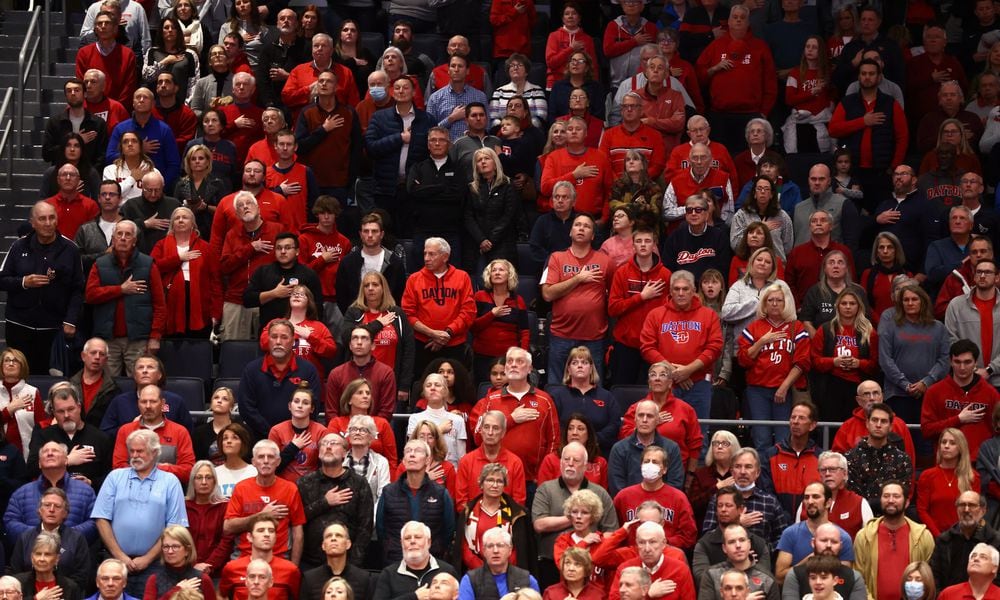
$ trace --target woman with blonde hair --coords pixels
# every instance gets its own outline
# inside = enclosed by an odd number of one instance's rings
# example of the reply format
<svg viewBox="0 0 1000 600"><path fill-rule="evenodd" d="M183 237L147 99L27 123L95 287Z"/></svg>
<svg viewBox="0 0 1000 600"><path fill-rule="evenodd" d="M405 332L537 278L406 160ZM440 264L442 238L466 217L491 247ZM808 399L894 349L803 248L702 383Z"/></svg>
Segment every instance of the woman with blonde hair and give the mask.
<svg viewBox="0 0 1000 600"><path fill-rule="evenodd" d="M878 355L877 332L864 313L864 295L853 288L847 288L840 292L834 302L836 316L818 328L811 341L811 358L814 375L812 382L812 398L820 411L820 419L826 421L847 421L855 407L843 401L856 392L858 384L878 371Z"/></svg>
<svg viewBox="0 0 1000 600"><path fill-rule="evenodd" d="M600 497L590 489L581 488L569 496L563 504L562 510L563 514L570 522L570 529L559 535L556 539L553 550L553 557L556 564L561 564L563 555L567 551L572 548L591 550L601 542L603 538L599 528L606 507Z"/></svg>
<svg viewBox="0 0 1000 600"><path fill-rule="evenodd" d="M561 386L553 386L550 393L562 426L568 424L571 415L578 413L586 415L597 434L597 441L604 455L609 455L612 447L618 439L619 428L623 426L621 420L622 410L618 401L611 392L600 384L600 378L591 350L582 345L571 349L567 357Z"/></svg>
<svg viewBox="0 0 1000 600"><path fill-rule="evenodd" d="M166 293L167 315L167 335L172 337L193 338L208 338L213 328L222 320L222 280L217 259L206 241L201 238L196 223L195 213L185 205L172 210L167 236L156 242L150 255L159 269Z"/></svg>
<svg viewBox="0 0 1000 600"><path fill-rule="evenodd" d="M185 206L194 212L198 230L202 238L208 241L211 233L212 221L219 201L231 191L231 182L213 173L213 151L203 144L194 144L186 150L182 163L184 174L178 181L174 189L174 197Z"/></svg>
<svg viewBox="0 0 1000 600"><path fill-rule="evenodd" d="M981 490L979 473L972 467L968 443L964 434L957 428L950 427L943 430L938 440L935 466L924 470L917 481L916 489L917 497L917 511L921 522L925 524L935 539L958 521L956 503L963 492Z"/></svg>
<svg viewBox="0 0 1000 600"><path fill-rule="evenodd" d="M47 404L43 401L40 390L26 381L30 374L28 360L24 353L14 348L5 348L0 355L2 366L2 385L0 385L0 424L4 429L4 438L21 452L20 460L29 455L29 446L34 429L47 427L51 422L51 416L47 411Z"/></svg>
<svg viewBox="0 0 1000 600"><path fill-rule="evenodd" d="M792 399L790 393L793 387L798 387L802 376L810 368L809 336L804 326L796 317L794 297L786 283L777 280L762 290L756 312L756 319L747 325L738 336L738 361L746 370L746 396L750 418L754 420L774 420L787 422L791 414ZM788 435L788 428L760 425L750 428L755 449L762 451Z"/></svg>
<svg viewBox="0 0 1000 600"><path fill-rule="evenodd" d="M477 250L476 271L484 268L489 261L499 258L507 259L513 265L517 265L517 218L520 207L519 195L516 188L505 174L500 159L492 148L480 148L473 153L473 178L470 183L465 208L465 227Z"/></svg>
<svg viewBox="0 0 1000 600"><path fill-rule="evenodd" d="M354 327L363 327L371 333L373 357L394 369L398 389L408 392L413 382L414 346L413 331L408 319L393 297L388 281L380 271L366 271L362 277L357 297L344 313L343 321L344 325L342 337L349 337L349 331Z"/></svg>
<svg viewBox="0 0 1000 600"><path fill-rule="evenodd" d="M420 425L426 422L432 422L438 427L440 436L444 439L446 447L446 459L453 467L457 467L459 459L465 455L468 436L466 421L461 414L450 411L446 399L448 385L444 375L437 373L429 373L424 379L422 386L422 399L426 401L426 409L410 415L407 424L407 436L411 438Z"/></svg>
<svg viewBox="0 0 1000 600"><path fill-rule="evenodd" d="M498 258L490 261L482 271L482 288L475 293L474 298L478 314L471 327L473 335L472 347L474 354L474 378L476 383L489 380L490 366L494 360L505 355L508 348L516 346L528 351L530 334L527 312L528 308L522 296L517 293L518 281L518 272L507 259Z"/></svg>
<svg viewBox="0 0 1000 600"><path fill-rule="evenodd" d="M535 170L536 174L535 181L540 183L541 175L544 171L548 157L556 150L563 148L567 145L567 140L566 121L555 121L549 127L546 142L543 147L542 151L537 160ZM536 206L539 214L545 213L551 211L552 207L551 202L551 195L546 195L539 190L536 200Z"/></svg>
<svg viewBox="0 0 1000 600"><path fill-rule="evenodd" d="M162 532L160 540L162 562L147 579L143 600L168 600L173 594L182 589L192 589L200 591L206 600L215 600L215 590L211 578L204 572L195 568L197 553L192 536L186 527L178 525L168 525Z"/></svg>

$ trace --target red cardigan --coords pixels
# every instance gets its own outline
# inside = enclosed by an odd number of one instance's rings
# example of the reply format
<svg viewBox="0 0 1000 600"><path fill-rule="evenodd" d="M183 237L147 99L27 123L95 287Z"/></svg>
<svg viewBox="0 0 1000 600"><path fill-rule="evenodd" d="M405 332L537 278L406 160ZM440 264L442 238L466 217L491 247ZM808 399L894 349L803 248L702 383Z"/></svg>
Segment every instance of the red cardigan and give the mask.
<svg viewBox="0 0 1000 600"><path fill-rule="evenodd" d="M223 524L226 510L228 503L224 501L211 504L197 504L192 498L185 501L189 524L188 528L194 539L196 549L198 556L198 563L204 562L210 564L213 573L219 574L231 555L233 547L234 535L223 534Z"/></svg>
<svg viewBox="0 0 1000 600"><path fill-rule="evenodd" d="M217 258L210 251L209 244L194 233L191 240L189 251L200 251L202 256L188 262L190 274L190 286L189 303L186 297L182 263L178 256L176 239L172 233L156 243L150 255L159 269L165 290L167 310L166 329L167 334L183 333L187 330L200 330L212 326L212 318L221 323L223 300L223 293Z"/></svg>

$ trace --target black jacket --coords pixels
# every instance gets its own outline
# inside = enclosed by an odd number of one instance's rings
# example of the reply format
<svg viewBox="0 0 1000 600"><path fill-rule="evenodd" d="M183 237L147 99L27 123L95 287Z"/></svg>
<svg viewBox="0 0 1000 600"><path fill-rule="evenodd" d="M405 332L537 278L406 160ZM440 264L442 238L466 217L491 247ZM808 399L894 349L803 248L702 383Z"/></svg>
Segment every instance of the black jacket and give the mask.
<svg viewBox="0 0 1000 600"><path fill-rule="evenodd" d="M411 166L407 175L407 192L414 208L412 225L414 230L429 235L442 235L459 232L462 227L463 208L467 186L458 163L448 158L439 169L431 157Z"/></svg>
<svg viewBox="0 0 1000 600"><path fill-rule="evenodd" d="M62 589L62 600L82 600L83 596L81 590L73 580L62 575L56 574L56 585ZM23 600L34 600L36 592L35 587L36 580L34 571L29 571L13 575L21 584Z"/></svg>
<svg viewBox="0 0 1000 600"><path fill-rule="evenodd" d="M66 445L70 451L80 446L91 446L95 453L95 459L89 463L67 467L71 473L79 474L90 479L92 488L98 493L106 476L111 470L114 445L110 437L99 429L99 425L86 423L71 439L61 427L55 423L45 428L34 427L29 446L29 454L26 461L30 478L37 478L40 474L38 463L38 454L43 445L52 441Z"/></svg>
<svg viewBox="0 0 1000 600"><path fill-rule="evenodd" d="M465 210L465 223L466 231L477 247L473 249L478 253L478 246L487 239L492 243L492 249L485 253L481 253L486 260L506 259L518 268L517 253L517 217L521 208L517 190L509 180L492 188L486 182L480 182L479 192L475 193L470 188L467 198Z"/></svg>
<svg viewBox="0 0 1000 600"><path fill-rule="evenodd" d="M324 585L331 577L338 576L344 578L350 585L356 599L360 600L370 598L375 585L374 575L370 572L347 562L342 572L335 575L327 564L323 564L317 567L304 572L301 582L299 600L323 600L322 590Z"/></svg>
<svg viewBox="0 0 1000 600"><path fill-rule="evenodd" d="M36 233L32 232L13 243L0 268L0 290L8 292L5 319L29 328L52 329L61 329L63 323L77 324L83 300L85 281L79 249L71 240L57 234L53 242L46 245L39 244ZM22 286L23 277L30 274L46 274L50 275L50 284L41 287L26 289Z"/></svg>
<svg viewBox="0 0 1000 600"><path fill-rule="evenodd" d="M342 312L346 313L351 304L357 299L364 265L364 260L361 254L361 245L353 247L347 256L343 258L337 273L337 301ZM382 273L388 281L390 290L395 300L400 303L406 281L405 262L404 257L389 250L386 254L382 267Z"/></svg>
<svg viewBox="0 0 1000 600"><path fill-rule="evenodd" d="M322 565L326 559L322 548L324 529L333 522L343 522L348 528L352 544L349 553L349 560L357 566L363 562L373 529L374 502L371 489L366 479L347 468L339 478L332 479L319 470L307 474L298 479L297 483L306 518L302 561L304 565ZM324 496L332 488L350 488L353 494L350 503L331 507Z"/></svg>
<svg viewBox="0 0 1000 600"><path fill-rule="evenodd" d="M958 524L941 533L935 543L933 552L929 561L936 585L940 589L968 581L968 576L966 569L968 558L973 548L979 543L986 543L993 547L1000 547L1000 532L985 523L980 525L971 538L966 538ZM993 581L1000 586L1000 573Z"/></svg>
<svg viewBox="0 0 1000 600"><path fill-rule="evenodd" d="M62 154L62 141L66 134L73 132L73 126L68 117L68 108L63 112L52 116L46 124L43 137L42 154L45 161L53 165L63 162L64 158ZM108 142L107 122L86 110L80 128L81 133L91 131L96 133L95 139L84 146L84 152L90 163L96 170L104 165L105 152Z"/></svg>
<svg viewBox="0 0 1000 600"><path fill-rule="evenodd" d="M459 575L453 566L443 560L435 558L432 553L429 568L419 576L410 571L402 561L393 562L381 570L378 576L371 600L416 600L416 588L423 586L428 586L435 576L440 573L449 573L458 579Z"/></svg>
<svg viewBox="0 0 1000 600"><path fill-rule="evenodd" d="M260 266L252 274L243 296L243 305L248 308L260 307L259 320L261 327L265 327L272 319L285 317L288 313L289 307L289 298L283 298L272 300L262 305L260 301L260 294L273 289L281 282L290 283L294 280L298 280L298 284L304 285L309 288L315 298L321 301L323 297L322 288L318 275L311 269L296 260L292 268L284 269L276 262Z"/></svg>

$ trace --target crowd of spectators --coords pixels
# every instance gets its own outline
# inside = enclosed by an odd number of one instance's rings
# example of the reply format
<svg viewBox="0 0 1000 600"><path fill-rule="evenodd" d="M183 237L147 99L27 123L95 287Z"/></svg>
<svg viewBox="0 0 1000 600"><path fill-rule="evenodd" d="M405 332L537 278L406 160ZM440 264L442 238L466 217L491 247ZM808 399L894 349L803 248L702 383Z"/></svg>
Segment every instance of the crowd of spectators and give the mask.
<svg viewBox="0 0 1000 600"><path fill-rule="evenodd" d="M350 600L781 599L918 600L1000 597L1000 277L994 251L1000 240L1000 1L618 0L607 2L356 0L295 10L282 0L98 0L86 10L74 76L62 86L67 107L46 122L42 152L48 167L28 221L1 265L6 344L0 355L0 508L4 510L0 597L46 600ZM160 345L188 339L260 346L234 387L216 386L204 411L171 389ZM37 376L52 373L66 379L41 388Z"/></svg>

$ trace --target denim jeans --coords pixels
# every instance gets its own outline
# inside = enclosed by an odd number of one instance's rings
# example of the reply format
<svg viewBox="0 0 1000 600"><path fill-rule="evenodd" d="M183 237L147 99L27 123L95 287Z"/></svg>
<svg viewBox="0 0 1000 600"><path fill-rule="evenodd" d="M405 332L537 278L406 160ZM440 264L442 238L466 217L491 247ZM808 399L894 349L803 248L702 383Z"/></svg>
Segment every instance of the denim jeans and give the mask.
<svg viewBox="0 0 1000 600"><path fill-rule="evenodd" d="M784 403L778 404L774 402L774 394L778 388L773 388L757 386L746 386L746 397L750 419L788 421L791 413L792 395L790 390ZM752 426L751 435L754 447L761 453L776 442L785 439L789 434L789 428L785 426Z"/></svg>
<svg viewBox="0 0 1000 600"><path fill-rule="evenodd" d="M713 389L711 381L703 379L695 381L693 386L687 390L675 385L672 389L672 394L687 403L694 409L699 420L710 418ZM701 429L704 440L710 440L709 433L707 425L702 425ZM703 459L709 446L709 443L703 443L700 458Z"/></svg>
<svg viewBox="0 0 1000 600"><path fill-rule="evenodd" d="M595 370L603 380L604 368L604 340L591 340L587 341L564 338L552 335L549 341L549 353L546 378L548 384L562 384L563 376L567 358L571 350L578 346L584 346L589 349L593 357Z"/></svg>

